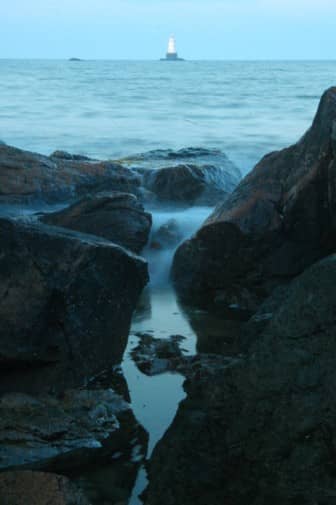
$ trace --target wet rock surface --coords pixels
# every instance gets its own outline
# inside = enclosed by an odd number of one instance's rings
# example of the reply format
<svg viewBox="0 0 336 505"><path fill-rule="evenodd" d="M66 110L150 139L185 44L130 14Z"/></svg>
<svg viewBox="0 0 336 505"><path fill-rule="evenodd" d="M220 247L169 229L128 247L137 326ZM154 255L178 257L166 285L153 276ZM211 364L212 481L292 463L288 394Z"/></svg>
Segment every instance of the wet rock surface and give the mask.
<svg viewBox="0 0 336 505"><path fill-rule="evenodd" d="M98 196L83 200L61 211L43 216L41 220L46 223L68 228L86 233L90 233L105 238L134 252L139 253L147 243L151 227L152 220L150 214L146 212L136 196L130 194L114 192L106 196Z"/></svg>
<svg viewBox="0 0 336 505"><path fill-rule="evenodd" d="M175 505L229 503L233 505L258 505L272 503L281 505L306 504L333 504L336 492L334 470L334 443L336 414L334 396L336 377L334 362L336 256L331 256L314 265L289 284L285 298L277 296L276 303L270 299L268 307L274 306L265 319L257 340L251 341L248 352L239 358L226 359L217 355L201 355L193 359L192 365L183 370L187 377L185 387L188 397L181 404L174 422L154 451L149 467L150 482L146 497L146 505L164 504Z"/></svg>
<svg viewBox="0 0 336 505"><path fill-rule="evenodd" d="M98 161L83 155L73 154L70 153L66 151L60 150L55 150L50 156L50 158L60 159L63 160L84 161Z"/></svg>
<svg viewBox="0 0 336 505"><path fill-rule="evenodd" d="M180 335L173 335L169 338L162 339L153 337L151 334L141 333L136 334L139 340L138 346L134 347L131 353L132 358L141 372L149 376L156 375L170 371L175 370L181 363L183 355L183 349L181 349L181 344L186 338Z"/></svg>
<svg viewBox="0 0 336 505"><path fill-rule="evenodd" d="M26 471L18 471L14 472L7 472L0 474L0 503L3 505L82 505L90 505L89 501L79 489L64 476L49 473Z"/></svg>
<svg viewBox="0 0 336 505"><path fill-rule="evenodd" d="M228 159L226 168L210 165L181 164L152 170L144 169L142 173L144 187L155 195L159 202L174 202L178 204L192 205L196 204L201 205L214 205L220 201L223 201L239 182L239 178L235 176L235 171L234 166Z"/></svg>
<svg viewBox="0 0 336 505"><path fill-rule="evenodd" d="M262 301L270 295L274 288L289 281L319 259L333 252L336 246L335 223L335 180L336 174L335 147L336 88L331 88L323 95L313 125L297 144L282 151L268 154L239 185L223 204L218 207L195 236L181 245L175 256L172 272L175 284L182 298L201 307L213 306L236 317L247 318L255 312Z"/></svg>
<svg viewBox="0 0 336 505"><path fill-rule="evenodd" d="M81 384L88 378L108 365L120 362L126 345L132 313L141 292L148 279L146 262L140 258L111 243L95 237L41 225L27 225L1 218L0 223L0 316L2 322L0 332L1 391L48 391Z"/></svg>
<svg viewBox="0 0 336 505"><path fill-rule="evenodd" d="M128 403L129 393L124 377L116 372L114 364L120 363L127 341L131 318L139 296L148 279L147 262L124 248L139 252L147 241L152 220L134 195L138 192L140 177L131 170L117 163L101 162L58 151L49 158L1 145L0 158L1 201L12 205L12 215L18 209L19 219L0 219L0 360L1 367L0 406L0 467L3 480L0 484L0 503L4 495L9 504L101 505L127 503L139 469L147 450L147 434L137 422ZM12 203L62 201L99 192L98 198L90 197L50 217L49 225L39 222L33 217L21 216L20 208ZM42 474L36 471L61 472L71 478L71 483L64 477ZM34 472L5 472L9 470L34 469ZM8 488L5 495L1 486ZM121 243L121 247L109 240Z"/></svg>
<svg viewBox="0 0 336 505"><path fill-rule="evenodd" d="M0 401L0 469L12 469L25 468L63 472L86 466L93 462L104 462L131 453L134 446L139 445L143 458L146 447L146 435L135 419L127 402L111 389L80 389L78 390L69 390L58 396L44 395L32 396L21 393L10 393L3 395Z"/></svg>
<svg viewBox="0 0 336 505"><path fill-rule="evenodd" d="M0 202L5 203L58 202L108 191L116 191L134 194L151 203L158 201L179 203L183 205L190 205L196 202L205 205L212 205L224 199L236 186L241 178L240 170L229 160L225 154L215 149L191 148L182 149L178 151L164 150L153 151L117 161L101 161L63 151L55 151L49 157L15 148L0 142Z"/></svg>
<svg viewBox="0 0 336 505"><path fill-rule="evenodd" d="M182 309L197 338L196 347L197 353L204 354L220 354L226 356L235 356L241 353L245 347L244 342L247 341L246 335L246 322L232 319L227 319L219 312L200 310L191 307L187 307L181 304Z"/></svg>
<svg viewBox="0 0 336 505"><path fill-rule="evenodd" d="M236 187L242 176L240 171L222 151L216 149L196 148L191 147L178 150L160 149L128 157L119 161L124 165L131 168L141 176L142 180L141 194L144 200L152 205L159 204L188 206L197 205L214 205L226 198L228 194Z"/></svg>
<svg viewBox="0 0 336 505"><path fill-rule="evenodd" d="M186 147L177 150L167 149L157 149L134 155L122 159L119 161L128 166L140 168L162 168L166 167L168 163L177 165L183 163L223 166L228 162L228 157L225 153L218 149L199 147ZM235 176L239 178L241 177L239 169L233 164L232 168Z"/></svg>
<svg viewBox="0 0 336 505"><path fill-rule="evenodd" d="M140 183L140 178L136 173L116 162L102 162L90 161L80 156L68 155L49 157L0 144L0 202L11 203L27 203L36 201L53 202L61 201L103 191L117 191L137 193Z"/></svg>

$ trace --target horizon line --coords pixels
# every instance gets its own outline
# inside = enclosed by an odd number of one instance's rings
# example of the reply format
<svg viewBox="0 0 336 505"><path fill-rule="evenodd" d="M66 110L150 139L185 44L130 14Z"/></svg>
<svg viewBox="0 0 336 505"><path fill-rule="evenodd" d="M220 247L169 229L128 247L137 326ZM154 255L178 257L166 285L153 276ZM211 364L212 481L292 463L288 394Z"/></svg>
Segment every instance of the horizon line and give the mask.
<svg viewBox="0 0 336 505"><path fill-rule="evenodd" d="M22 61L26 60L49 61L66 61L71 62L72 58L78 58L79 61L72 61L74 63L99 61L109 61L132 62L156 62L161 61L159 57L157 58L112 58L100 57L96 58L68 57L41 57L37 56L21 57L14 57L0 56L0 61L9 61L18 60ZM184 60L179 62L203 62L207 61L220 62L244 62L248 61L255 62L268 62L272 61L287 62L300 62L304 61L311 62L318 62L322 61L327 62L336 62L336 58L309 58L305 57L301 58L287 58L285 57L281 58L275 57L277 58L203 58L199 59L189 58L191 59L185 58Z"/></svg>

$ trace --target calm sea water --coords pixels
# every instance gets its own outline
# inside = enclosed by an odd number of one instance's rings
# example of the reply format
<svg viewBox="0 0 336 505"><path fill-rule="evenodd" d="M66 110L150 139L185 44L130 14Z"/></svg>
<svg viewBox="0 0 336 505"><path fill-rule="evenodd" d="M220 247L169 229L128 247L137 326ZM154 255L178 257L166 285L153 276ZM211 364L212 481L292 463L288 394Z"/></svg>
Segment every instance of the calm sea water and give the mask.
<svg viewBox="0 0 336 505"><path fill-rule="evenodd" d="M55 149L63 149L100 158L117 157L159 148L179 148L189 146L217 147L225 151L246 173L264 153L287 145L298 139L310 123L322 92L336 82L336 62L176 62L78 61L0 60L0 138L10 144L48 154Z"/></svg>

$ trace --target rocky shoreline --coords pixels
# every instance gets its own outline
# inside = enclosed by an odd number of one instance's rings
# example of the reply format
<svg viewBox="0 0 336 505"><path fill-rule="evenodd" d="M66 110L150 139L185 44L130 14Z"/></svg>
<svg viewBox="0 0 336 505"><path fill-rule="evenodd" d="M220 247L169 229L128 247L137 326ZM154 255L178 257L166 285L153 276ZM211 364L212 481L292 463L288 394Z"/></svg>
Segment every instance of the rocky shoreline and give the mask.
<svg viewBox="0 0 336 505"><path fill-rule="evenodd" d="M151 214L145 211L143 206L159 197L146 181L138 160L102 162L58 151L47 157L0 144L0 204L5 210L0 221L0 361L1 365L0 408L0 502L9 505L24 503L45 504L48 497L56 503L73 504L127 503L139 468L146 456L148 435L133 416L127 384L118 369L126 347L132 315L142 290L149 280L146 261L139 255L149 241L152 222ZM239 171L234 176L219 167L193 170L180 163L199 156L198 150L191 149L177 154L172 162L170 153L160 152L160 159L167 157L172 167L164 170L167 187L172 194L169 174L195 186L197 197L205 192L218 199L225 197L234 180L238 183ZM191 206L195 202L180 196L177 202L183 206ZM209 181L205 173L215 170L218 178ZM32 493L40 484L45 490L32 499ZM184 167L180 175L175 176L175 166ZM51 211L54 203L61 204L61 210ZM161 233L163 240L170 233L168 228ZM155 167L155 156L152 152L149 157ZM165 247L165 241L158 238L161 247ZM49 204L48 211L42 211L45 204ZM101 482L104 473L109 481Z"/></svg>
<svg viewBox="0 0 336 505"><path fill-rule="evenodd" d="M228 503L234 505L258 505L265 504L294 505L333 504L336 494L334 447L336 414L333 391L336 378L334 363L335 311L335 156L336 88L331 88L323 96L312 127L297 144L283 151L267 155L239 185L229 198L217 208L196 235L178 248L173 265L173 277L182 301L212 310L230 320L240 321L234 347L229 352L220 348L211 355L200 354L195 362L177 365L187 378L185 385L188 398L181 403L175 420L155 449L149 465L149 483L145 503L151 505Z"/></svg>
<svg viewBox="0 0 336 505"><path fill-rule="evenodd" d="M133 312L148 278L147 263L140 255L145 246L157 249L176 246L182 238L172 219L151 236L152 219L147 206L183 206L218 204L215 210L195 235L178 246L171 273L180 301L199 335L195 357L183 353L183 335L173 335L168 341L146 333L139 334L139 345L131 351L135 364L148 376L168 372L184 374L186 395L173 422L147 462L149 484L143 496L145 505L205 505L221 503L236 505L333 505L336 496L335 463L336 411L333 392L336 381L334 354L336 287L336 132L336 87L325 91L311 128L296 145L266 156L238 185L240 173L224 155L219 167L212 161L219 153L205 150L159 151L122 160L101 162L59 151L47 157L0 144L0 203L11 206L37 203L62 203L62 211L0 219L0 390L0 504L9 505L56 503L62 505L119 505L128 503L137 472L146 459L147 435L132 412L127 386L118 370L125 350ZM214 334L210 328L212 315L222 320L221 331ZM103 478L96 475L97 467L103 467Z"/></svg>

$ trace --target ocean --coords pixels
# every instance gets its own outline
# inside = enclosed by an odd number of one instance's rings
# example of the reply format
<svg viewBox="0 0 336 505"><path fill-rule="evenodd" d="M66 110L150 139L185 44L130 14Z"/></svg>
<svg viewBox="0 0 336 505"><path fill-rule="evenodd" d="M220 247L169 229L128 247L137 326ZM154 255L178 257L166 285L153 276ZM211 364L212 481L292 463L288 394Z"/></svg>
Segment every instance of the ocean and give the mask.
<svg viewBox="0 0 336 505"><path fill-rule="evenodd" d="M320 61L257 61L196 61L174 62L148 61L82 61L78 62L50 60L0 60L0 139L18 147L47 154L57 149L99 158L117 158L158 148L211 147L222 149L246 174L265 152L279 149L297 140L309 126L323 91L336 82L336 62Z"/></svg>

